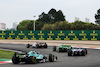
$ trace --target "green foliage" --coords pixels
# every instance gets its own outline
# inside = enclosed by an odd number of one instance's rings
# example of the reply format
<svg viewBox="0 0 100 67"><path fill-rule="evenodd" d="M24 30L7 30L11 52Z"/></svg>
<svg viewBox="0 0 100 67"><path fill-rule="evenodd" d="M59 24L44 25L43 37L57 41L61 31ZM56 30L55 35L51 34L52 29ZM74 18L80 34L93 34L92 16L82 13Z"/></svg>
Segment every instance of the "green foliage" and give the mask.
<svg viewBox="0 0 100 67"><path fill-rule="evenodd" d="M65 30L67 22L65 21L59 21L61 22L57 22L53 24L45 24L42 29L43 30Z"/></svg>
<svg viewBox="0 0 100 67"><path fill-rule="evenodd" d="M58 21L65 21L65 17L62 12L61 10L57 11L53 8L47 13L49 14L44 13L44 12L40 15L39 16L38 22L39 21L41 21L47 23L54 23Z"/></svg>
<svg viewBox="0 0 100 67"><path fill-rule="evenodd" d="M52 25L50 24L45 24L43 28L41 29L44 30L52 30Z"/></svg>
<svg viewBox="0 0 100 67"><path fill-rule="evenodd" d="M49 14L47 14L43 12L40 16L39 14L39 18L37 19L35 27L36 27L36 30L41 30L44 25L47 24L52 24L58 21L64 21L65 19L65 17L60 9L58 12L54 9L53 8L47 13ZM33 30L33 21L31 20L24 20L21 22L20 23L17 27L17 30Z"/></svg>
<svg viewBox="0 0 100 67"><path fill-rule="evenodd" d="M49 24L41 21L42 22L37 21L39 22L36 21L36 30L100 30L100 26L97 25L92 23L87 23L80 21L76 21L73 23L69 23L66 21L59 21L53 24ZM29 20L25 20L21 22L20 23L17 28L19 30L33 30L33 21ZM44 24L44 25L43 26L43 24Z"/></svg>
<svg viewBox="0 0 100 67"><path fill-rule="evenodd" d="M65 17L62 12L63 11L59 10L56 15L55 21L65 21Z"/></svg>
<svg viewBox="0 0 100 67"><path fill-rule="evenodd" d="M40 15L39 14L39 18L38 21L47 22L51 21L50 20L48 14L45 14L44 12Z"/></svg>
<svg viewBox="0 0 100 67"><path fill-rule="evenodd" d="M57 11L53 8L46 14L45 12L42 12L41 16L40 14L39 17L35 22L35 29L38 30L100 30L100 26L94 24L92 23L87 23L80 21L76 21L73 23L69 23L65 20L65 16L64 16L62 11L61 10ZM17 27L17 30L33 30L33 20L24 20L21 22L20 23ZM100 25L100 8L97 12L96 16L95 14L96 23L98 23Z"/></svg>
<svg viewBox="0 0 100 67"><path fill-rule="evenodd" d="M44 30L100 30L100 26L96 25L92 23L87 23L80 21L76 21L73 23L69 23L65 21L59 21L61 22L57 22L53 24L45 24L43 28L41 29Z"/></svg>
<svg viewBox="0 0 100 67"><path fill-rule="evenodd" d="M31 20L24 20L21 22L20 23L17 27L17 30L33 30L33 21Z"/></svg>
<svg viewBox="0 0 100 67"><path fill-rule="evenodd" d="M65 21L65 17L60 9L58 12L54 9L53 8L47 13L49 14L47 14L43 12L40 16L39 14L39 19L37 19L36 26L36 30L40 30L44 27L43 26L47 25L45 26L49 26L46 28L51 27L47 24L52 24L59 21Z"/></svg>
<svg viewBox="0 0 100 67"><path fill-rule="evenodd" d="M96 23L100 25L100 8L98 11L97 9L97 14L95 14Z"/></svg>
<svg viewBox="0 0 100 67"><path fill-rule="evenodd" d="M38 21L35 23L36 25L35 24L36 30L41 30L45 23L46 22Z"/></svg>

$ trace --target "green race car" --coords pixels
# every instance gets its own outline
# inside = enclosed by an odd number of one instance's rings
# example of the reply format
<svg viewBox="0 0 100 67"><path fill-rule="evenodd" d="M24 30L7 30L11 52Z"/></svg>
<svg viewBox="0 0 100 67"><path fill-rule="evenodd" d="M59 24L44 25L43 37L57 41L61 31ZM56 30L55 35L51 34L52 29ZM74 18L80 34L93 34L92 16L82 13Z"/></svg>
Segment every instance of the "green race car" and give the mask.
<svg viewBox="0 0 100 67"><path fill-rule="evenodd" d="M70 46L72 45L63 45L59 46L53 46L53 51L62 52L68 52L66 51L71 50L72 47Z"/></svg>
<svg viewBox="0 0 100 67"><path fill-rule="evenodd" d="M52 62L56 60L57 60L57 56L55 56L52 54L47 55L41 54L38 52L34 51L30 51L27 53L22 53L24 52L20 53L15 53L13 57L12 58L12 62L13 64L17 64L21 62L30 63L38 63L42 62L42 63L47 61Z"/></svg>

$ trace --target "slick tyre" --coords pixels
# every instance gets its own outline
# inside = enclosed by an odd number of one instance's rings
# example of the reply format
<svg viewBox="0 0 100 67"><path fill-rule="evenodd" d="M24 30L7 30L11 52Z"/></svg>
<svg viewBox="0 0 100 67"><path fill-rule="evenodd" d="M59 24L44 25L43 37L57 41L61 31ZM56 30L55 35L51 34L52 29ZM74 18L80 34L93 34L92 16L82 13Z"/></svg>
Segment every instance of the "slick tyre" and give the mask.
<svg viewBox="0 0 100 67"><path fill-rule="evenodd" d="M20 63L19 55L17 58L15 55L12 57L12 62L13 64L17 64Z"/></svg>
<svg viewBox="0 0 100 67"><path fill-rule="evenodd" d="M56 51L56 46L54 46L53 49L53 51Z"/></svg>
<svg viewBox="0 0 100 67"><path fill-rule="evenodd" d="M68 56L72 56L72 51L70 49L68 52Z"/></svg>
<svg viewBox="0 0 100 67"><path fill-rule="evenodd" d="M29 48L30 48L30 44L27 44L26 47Z"/></svg>
<svg viewBox="0 0 100 67"><path fill-rule="evenodd" d="M60 48L59 47L58 52L61 52L63 50Z"/></svg>
<svg viewBox="0 0 100 67"><path fill-rule="evenodd" d="M44 48L47 48L48 47L46 43L45 42Z"/></svg>
<svg viewBox="0 0 100 67"><path fill-rule="evenodd" d="M88 53L86 48L85 50L87 55L87 53Z"/></svg>
<svg viewBox="0 0 100 67"><path fill-rule="evenodd" d="M36 44L36 48L39 48L39 44Z"/></svg>
<svg viewBox="0 0 100 67"><path fill-rule="evenodd" d="M49 55L49 61L52 62L54 61L54 55L50 54Z"/></svg>
<svg viewBox="0 0 100 67"><path fill-rule="evenodd" d="M84 56L86 55L86 51L83 51L81 52L83 57Z"/></svg>

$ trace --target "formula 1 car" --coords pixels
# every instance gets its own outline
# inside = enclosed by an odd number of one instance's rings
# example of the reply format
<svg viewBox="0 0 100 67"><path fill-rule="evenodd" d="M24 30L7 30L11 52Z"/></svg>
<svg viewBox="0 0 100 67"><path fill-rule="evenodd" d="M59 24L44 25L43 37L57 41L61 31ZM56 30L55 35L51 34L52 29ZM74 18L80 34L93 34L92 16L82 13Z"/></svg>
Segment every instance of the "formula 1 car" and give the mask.
<svg viewBox="0 0 100 67"><path fill-rule="evenodd" d="M60 46L53 46L53 51L62 52L66 52L71 49L71 45L62 45Z"/></svg>
<svg viewBox="0 0 100 67"><path fill-rule="evenodd" d="M32 47L37 48L41 48L42 47L47 48L49 46L44 42L37 42L35 43L31 45L32 44L27 44L26 47L28 48Z"/></svg>
<svg viewBox="0 0 100 67"><path fill-rule="evenodd" d="M31 51L27 53L22 53L24 52L20 53L15 53L13 57L12 56L12 60L13 64L17 64L21 62L30 63L35 63L33 64L37 63L49 61L52 62L56 60L57 60L57 56L55 56L52 54L47 55L41 54L38 52L35 51Z"/></svg>
<svg viewBox="0 0 100 67"><path fill-rule="evenodd" d="M84 56L87 54L87 49L85 48L81 48L76 47L72 48L72 49L68 51L68 56L73 56L77 55Z"/></svg>

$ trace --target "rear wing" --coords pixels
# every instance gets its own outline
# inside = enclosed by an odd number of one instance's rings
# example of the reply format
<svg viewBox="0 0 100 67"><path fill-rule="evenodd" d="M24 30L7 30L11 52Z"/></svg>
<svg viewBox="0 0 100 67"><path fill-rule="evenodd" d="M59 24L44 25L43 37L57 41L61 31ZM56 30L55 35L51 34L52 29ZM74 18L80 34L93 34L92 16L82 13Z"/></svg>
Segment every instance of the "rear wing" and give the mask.
<svg viewBox="0 0 100 67"><path fill-rule="evenodd" d="M62 45L62 47L71 47L71 45Z"/></svg>
<svg viewBox="0 0 100 67"><path fill-rule="evenodd" d="M46 44L46 42L38 42L41 44Z"/></svg>

